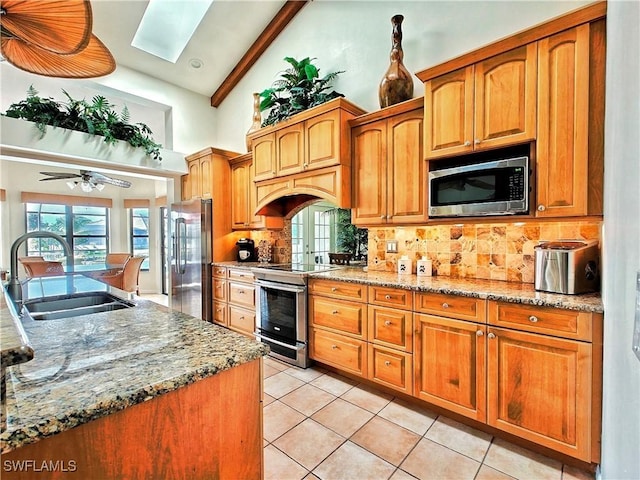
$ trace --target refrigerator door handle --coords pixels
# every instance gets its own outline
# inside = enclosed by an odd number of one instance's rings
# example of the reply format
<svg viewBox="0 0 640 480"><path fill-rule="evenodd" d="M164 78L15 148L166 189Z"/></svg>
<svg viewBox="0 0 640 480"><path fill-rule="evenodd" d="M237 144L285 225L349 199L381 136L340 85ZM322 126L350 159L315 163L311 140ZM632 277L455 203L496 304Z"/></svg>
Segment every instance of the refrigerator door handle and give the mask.
<svg viewBox="0 0 640 480"><path fill-rule="evenodd" d="M184 218L177 218L175 221L176 243L176 269L179 274L184 274L186 271L186 251L182 251L187 248L184 240L186 233L186 223Z"/></svg>

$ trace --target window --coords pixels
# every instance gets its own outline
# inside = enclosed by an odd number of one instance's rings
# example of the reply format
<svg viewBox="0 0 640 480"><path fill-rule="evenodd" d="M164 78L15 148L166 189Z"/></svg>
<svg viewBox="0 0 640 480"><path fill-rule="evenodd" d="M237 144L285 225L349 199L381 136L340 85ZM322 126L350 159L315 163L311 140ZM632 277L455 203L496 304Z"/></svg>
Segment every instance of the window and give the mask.
<svg viewBox="0 0 640 480"><path fill-rule="evenodd" d="M306 207L293 217L291 222L292 252L292 263L320 264L329 263L328 253L335 250L335 207L325 202L320 202Z"/></svg>
<svg viewBox="0 0 640 480"><path fill-rule="evenodd" d="M59 234L68 242L72 249L74 257L74 263L78 265L104 262L108 247L109 240L107 227L109 219L107 207L30 203L26 203L26 214L27 232L39 230L53 232ZM54 239L48 238L33 238L27 240L27 256L42 256L49 260L62 259L65 255L62 245Z"/></svg>
<svg viewBox="0 0 640 480"><path fill-rule="evenodd" d="M143 255L147 257L141 265L141 270L149 270L149 208L130 208L130 214L131 250L133 255Z"/></svg>

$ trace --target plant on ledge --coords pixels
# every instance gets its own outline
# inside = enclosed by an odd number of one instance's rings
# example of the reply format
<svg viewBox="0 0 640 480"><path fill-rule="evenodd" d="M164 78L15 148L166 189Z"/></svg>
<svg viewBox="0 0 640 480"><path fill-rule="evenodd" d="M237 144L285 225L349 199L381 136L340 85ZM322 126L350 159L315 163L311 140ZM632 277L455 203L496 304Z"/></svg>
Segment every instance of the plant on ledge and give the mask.
<svg viewBox="0 0 640 480"><path fill-rule="evenodd" d="M261 100L260 111L270 110L268 115L262 123L262 127L268 126L287 119L295 114L333 99L344 95L333 90L329 91L332 81L343 71L331 72L320 79L319 70L313 63L313 59L308 57L299 61L291 57L286 57L283 59L292 66L280 74L281 78L275 81L270 88L266 89L260 93Z"/></svg>
<svg viewBox="0 0 640 480"><path fill-rule="evenodd" d="M125 105L120 114L116 113L111 103L104 96L94 96L91 102L73 99L66 91L62 90L68 99L68 103L58 102L52 98L43 98L38 96L38 92L31 85L27 92L27 98L17 103L12 104L3 115L10 117L34 122L43 137L46 132L46 126L58 127L104 137L104 141L109 144L113 144L118 140L126 141L135 148L143 148L147 154L157 160L161 160L160 151L161 145L154 142L151 136L152 132L146 124L140 123L133 125L129 124L129 111Z"/></svg>

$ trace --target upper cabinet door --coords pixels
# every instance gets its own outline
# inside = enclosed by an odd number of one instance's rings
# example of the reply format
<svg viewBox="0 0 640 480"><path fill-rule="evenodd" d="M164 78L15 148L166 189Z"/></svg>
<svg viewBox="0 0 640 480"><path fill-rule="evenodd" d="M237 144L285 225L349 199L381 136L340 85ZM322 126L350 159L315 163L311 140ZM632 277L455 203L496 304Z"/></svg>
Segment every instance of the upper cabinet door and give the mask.
<svg viewBox="0 0 640 480"><path fill-rule="evenodd" d="M201 198L211 198L212 194L212 184L213 180L212 175L212 163L211 156L205 156L199 160L200 179L199 192Z"/></svg>
<svg viewBox="0 0 640 480"><path fill-rule="evenodd" d="M475 64L475 119L473 144L476 149L510 144L532 140L536 135L536 106L537 48L536 43L532 43Z"/></svg>
<svg viewBox="0 0 640 480"><path fill-rule="evenodd" d="M306 137L306 152L304 169L329 167L341 163L340 146L343 142L341 142L340 116L341 112L338 110L334 110L305 121ZM343 156L348 159L349 154Z"/></svg>
<svg viewBox="0 0 640 480"><path fill-rule="evenodd" d="M539 84L537 156L537 217L575 216L587 214L589 135L589 83L590 79L589 56L589 25L585 24L539 41Z"/></svg>
<svg viewBox="0 0 640 480"><path fill-rule="evenodd" d="M430 158L470 152L473 148L473 75L474 67L470 66L425 82L425 103L424 118L425 158Z"/></svg>
<svg viewBox="0 0 640 480"><path fill-rule="evenodd" d="M277 163L276 174L280 176L302 172L304 168L304 123L297 123L276 132L276 153Z"/></svg>
<svg viewBox="0 0 640 480"><path fill-rule="evenodd" d="M388 135L387 154L388 162L387 185L387 221L394 223L411 223L427 221L427 203L426 198L427 190L425 161L423 157L423 109L419 109L393 117L388 120Z"/></svg>
<svg viewBox="0 0 640 480"><path fill-rule="evenodd" d="M254 169L254 181L269 179L275 177L276 173L275 137L275 133L272 133L256 138L252 142L252 146Z"/></svg>
<svg viewBox="0 0 640 480"><path fill-rule="evenodd" d="M237 229L241 229L246 228L249 222L248 216L249 214L249 176L250 162L242 162L231 167L232 210L232 228Z"/></svg>

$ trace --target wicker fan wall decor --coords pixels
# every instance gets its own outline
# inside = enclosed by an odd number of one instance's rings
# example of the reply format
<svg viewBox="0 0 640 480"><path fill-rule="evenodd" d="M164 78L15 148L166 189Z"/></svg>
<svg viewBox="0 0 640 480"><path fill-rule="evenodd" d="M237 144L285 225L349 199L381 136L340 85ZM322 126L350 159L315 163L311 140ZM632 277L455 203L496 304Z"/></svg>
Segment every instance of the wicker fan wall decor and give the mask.
<svg viewBox="0 0 640 480"><path fill-rule="evenodd" d="M116 66L112 55L104 45L92 32L92 12L89 0L3 0L0 9L0 49L4 58L18 68L38 75L66 78L90 78L106 75L114 71Z"/></svg>

